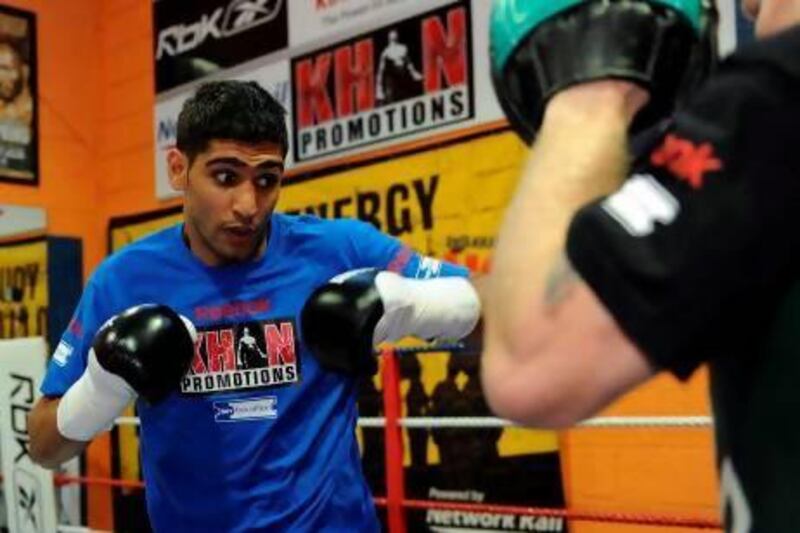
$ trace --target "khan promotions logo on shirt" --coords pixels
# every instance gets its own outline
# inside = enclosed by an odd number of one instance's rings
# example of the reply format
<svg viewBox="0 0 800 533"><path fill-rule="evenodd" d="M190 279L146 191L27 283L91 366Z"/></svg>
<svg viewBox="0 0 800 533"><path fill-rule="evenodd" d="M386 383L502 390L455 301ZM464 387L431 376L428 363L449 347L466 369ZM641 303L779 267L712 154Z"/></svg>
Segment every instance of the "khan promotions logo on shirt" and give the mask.
<svg viewBox="0 0 800 533"><path fill-rule="evenodd" d="M296 329L293 319L287 318L260 322L249 322L200 330L195 345L194 357L190 369L181 382L181 392L185 394L200 394L277 386L298 382L300 373Z"/></svg>
<svg viewBox="0 0 800 533"><path fill-rule="evenodd" d="M294 104L294 160L299 162L468 120L474 116L474 109L471 66L471 38L469 4L458 3L417 16L294 59L291 66Z"/></svg>

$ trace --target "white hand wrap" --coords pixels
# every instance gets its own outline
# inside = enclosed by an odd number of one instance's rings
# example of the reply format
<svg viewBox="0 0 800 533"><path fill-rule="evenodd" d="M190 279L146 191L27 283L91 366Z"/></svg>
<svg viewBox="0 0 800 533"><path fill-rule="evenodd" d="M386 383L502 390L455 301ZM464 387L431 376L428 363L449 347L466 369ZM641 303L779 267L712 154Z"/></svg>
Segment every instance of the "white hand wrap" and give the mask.
<svg viewBox="0 0 800 533"><path fill-rule="evenodd" d="M120 377L105 370L97 361L94 350L90 348L87 367L83 374L66 392L60 401L57 410L57 427L62 436L73 441L90 441L95 435L112 427L115 419L136 396L132 388Z"/></svg>
<svg viewBox="0 0 800 533"><path fill-rule="evenodd" d="M427 340L460 339L469 334L475 327L480 317L480 301L476 292L469 280L458 277L446 277L420 280L405 278L393 272L383 271L376 275L375 283L384 307L384 313L375 328L373 339L375 345L388 341L394 341L407 336L413 336Z"/></svg>

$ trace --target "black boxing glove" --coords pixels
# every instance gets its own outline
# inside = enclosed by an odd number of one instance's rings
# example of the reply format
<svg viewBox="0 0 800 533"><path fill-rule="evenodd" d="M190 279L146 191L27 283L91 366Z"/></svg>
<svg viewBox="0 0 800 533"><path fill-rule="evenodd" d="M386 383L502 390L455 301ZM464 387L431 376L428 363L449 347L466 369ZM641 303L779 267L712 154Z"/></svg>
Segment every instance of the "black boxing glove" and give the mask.
<svg viewBox="0 0 800 533"><path fill-rule="evenodd" d="M67 391L60 401L57 411L57 423L59 431L66 438L78 441L88 441L96 434L110 426L115 418L138 395L153 405L158 403L177 388L181 379L188 369L194 353L195 329L189 320L164 305L144 304L129 309L109 320L97 332L88 355L87 367L83 374Z"/></svg>
<svg viewBox="0 0 800 533"><path fill-rule="evenodd" d="M650 100L634 119L630 133L637 133L654 125L671 113L682 95L688 94L707 76L716 58L715 38L716 14L713 3L708 0L494 0L490 25L491 74L497 97L511 125L527 144L532 142L540 126L547 101L559 91L575 84L602 79L622 79L637 83L650 92Z"/></svg>
<svg viewBox="0 0 800 533"><path fill-rule="evenodd" d="M301 331L304 341L323 368L355 376L372 375L378 370L373 348L384 341L395 341L407 336L414 336L425 340L460 339L472 331L480 316L480 300L468 279L459 277L444 277L428 279L413 279L403 277L395 273L370 268L346 272L334 278L314 291L305 304L301 313Z"/></svg>

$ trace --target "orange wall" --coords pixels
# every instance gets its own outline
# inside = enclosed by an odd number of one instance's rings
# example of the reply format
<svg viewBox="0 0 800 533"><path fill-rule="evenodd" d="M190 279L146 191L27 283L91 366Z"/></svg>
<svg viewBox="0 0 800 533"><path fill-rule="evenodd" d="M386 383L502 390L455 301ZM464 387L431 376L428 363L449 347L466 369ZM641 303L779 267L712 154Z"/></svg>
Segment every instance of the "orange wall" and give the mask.
<svg viewBox="0 0 800 533"><path fill-rule="evenodd" d="M38 188L0 183L0 202L43 207L47 213L49 234L82 238L85 275L104 255L104 222L98 210L101 200L98 189L99 167L97 163L98 135L101 113L100 107L102 64L97 48L100 19L99 0L4 0L5 4L33 11L37 14L38 55L40 183ZM107 442L101 439L90 448L86 469L90 475L108 475ZM110 526L106 510L111 499L108 491L91 491L89 495L89 513L98 516L97 525Z"/></svg>
<svg viewBox="0 0 800 533"><path fill-rule="evenodd" d="M109 218L174 205L154 200L153 136L154 82L151 46L151 0L3 0L7 3L38 13L41 181L39 188L0 184L0 202L44 207L48 212L49 233L81 237L84 244L85 273L89 273L106 254L105 233ZM577 508L616 511L715 515L717 506L711 434L708 429L581 430L562 433L565 480L570 505ZM685 387L664 376L621 402L604 414L647 415L699 414L708 412L704 374ZM94 527L111 529L108 491L91 491L90 520ZM89 453L90 475L109 475L107 442L100 440ZM578 523L572 529L579 533L641 532L643 527ZM667 533L689 530L672 528L656 530Z"/></svg>
<svg viewBox="0 0 800 533"><path fill-rule="evenodd" d="M47 213L49 234L77 237L83 241L84 274L88 275L106 254L106 228L109 217L163 206L154 200L151 126L154 101L151 56L151 0L2 0L6 4L35 12L37 16L38 52L40 183L38 188L0 183L0 203L43 207ZM106 490L91 490L89 496L89 518L94 527L110 530L110 493ZM107 439L100 439L90 447L87 467L89 475L110 476Z"/></svg>
<svg viewBox="0 0 800 533"><path fill-rule="evenodd" d="M77 0L63 1L41 0L16 1L12 0L4 3L33 11L37 13L40 156L40 184L38 188L0 183L1 202L42 207L46 208L50 233L80 237L84 240L84 258L87 265L96 264L103 255L99 245L102 238L102 222L97 217L98 193L95 178L97 171L96 157L99 110L96 104L101 93L99 81L101 64L96 52L99 17L98 0Z"/></svg>
<svg viewBox="0 0 800 533"><path fill-rule="evenodd" d="M562 458L569 505L574 508L611 512L646 513L684 516L715 520L719 517L713 434L711 428L629 429L603 429L585 428L562 433ZM598 416L694 416L708 414L710 409L707 388L707 373L703 369L685 385L669 376L660 376L644 387L628 395ZM579 522L572 529L573 533L632 533L646 531L657 533L688 533L697 529L635 526Z"/></svg>
<svg viewBox="0 0 800 533"><path fill-rule="evenodd" d="M100 4L99 48L102 52L101 86L102 110L99 118L101 137L99 141L98 168L103 175L97 186L103 204L104 225L109 217L142 212L176 204L173 202L158 202L155 197L153 118L155 105L152 42L152 0L103 0Z"/></svg>

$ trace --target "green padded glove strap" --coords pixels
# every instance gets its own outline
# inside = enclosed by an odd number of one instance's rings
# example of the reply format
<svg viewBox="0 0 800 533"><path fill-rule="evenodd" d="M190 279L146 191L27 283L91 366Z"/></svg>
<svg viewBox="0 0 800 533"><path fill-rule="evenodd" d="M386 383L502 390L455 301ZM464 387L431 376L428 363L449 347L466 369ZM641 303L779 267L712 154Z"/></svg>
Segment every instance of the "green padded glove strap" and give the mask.
<svg viewBox="0 0 800 533"><path fill-rule="evenodd" d="M572 8L587 0L494 0L490 24L490 40L492 44L493 68L502 68L517 46L531 30L546 20ZM703 0L647 0L653 3L664 5L673 9L684 16L699 36L702 32L705 7Z"/></svg>

